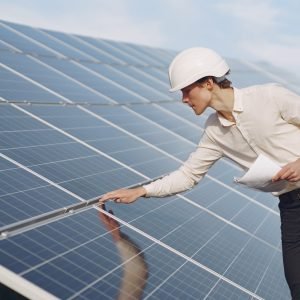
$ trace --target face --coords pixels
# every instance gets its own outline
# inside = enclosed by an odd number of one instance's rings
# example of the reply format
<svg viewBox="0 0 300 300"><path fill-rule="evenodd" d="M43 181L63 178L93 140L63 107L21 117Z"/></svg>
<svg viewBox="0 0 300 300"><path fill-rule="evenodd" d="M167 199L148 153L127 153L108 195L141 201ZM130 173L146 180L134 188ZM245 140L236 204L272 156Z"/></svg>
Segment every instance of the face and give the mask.
<svg viewBox="0 0 300 300"><path fill-rule="evenodd" d="M200 115L204 112L206 108L210 106L211 98L211 92L208 87L206 83L201 84L197 83L194 83L182 89L182 102L190 106L194 111L196 115Z"/></svg>

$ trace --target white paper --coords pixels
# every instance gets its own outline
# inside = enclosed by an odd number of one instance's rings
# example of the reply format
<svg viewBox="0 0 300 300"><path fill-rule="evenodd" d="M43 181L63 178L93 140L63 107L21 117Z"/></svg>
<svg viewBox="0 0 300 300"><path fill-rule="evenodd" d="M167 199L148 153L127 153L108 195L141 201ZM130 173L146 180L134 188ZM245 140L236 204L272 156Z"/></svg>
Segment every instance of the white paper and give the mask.
<svg viewBox="0 0 300 300"><path fill-rule="evenodd" d="M260 154L256 160L247 172L240 178L234 178L235 182L246 185L248 187L257 189L266 192L277 192L283 189L287 186L288 182L289 181L283 180L272 182L272 177L277 174L281 167L264 155Z"/></svg>

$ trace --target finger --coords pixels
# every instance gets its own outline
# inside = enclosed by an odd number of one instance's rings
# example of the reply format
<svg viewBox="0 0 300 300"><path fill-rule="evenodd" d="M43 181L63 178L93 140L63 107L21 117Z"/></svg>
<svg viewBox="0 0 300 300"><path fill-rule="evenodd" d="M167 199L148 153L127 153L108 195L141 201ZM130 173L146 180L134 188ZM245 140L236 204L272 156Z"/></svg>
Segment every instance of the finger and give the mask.
<svg viewBox="0 0 300 300"><path fill-rule="evenodd" d="M109 200L114 198L114 196L115 198L114 193L110 192L105 194L100 198L99 202L105 202Z"/></svg>
<svg viewBox="0 0 300 300"><path fill-rule="evenodd" d="M109 199L109 196L106 194L102 196L99 200L100 203L103 203Z"/></svg>
<svg viewBox="0 0 300 300"><path fill-rule="evenodd" d="M284 167L271 179L274 181L276 181L281 180L286 178L288 170L290 170L286 167Z"/></svg>
<svg viewBox="0 0 300 300"><path fill-rule="evenodd" d="M295 182L300 180L300 178L299 174L296 173L298 172L293 172L285 179L289 181Z"/></svg>
<svg viewBox="0 0 300 300"><path fill-rule="evenodd" d="M280 177L280 179L284 180L288 180L292 177L293 177L294 174L293 170L289 169L285 171Z"/></svg>

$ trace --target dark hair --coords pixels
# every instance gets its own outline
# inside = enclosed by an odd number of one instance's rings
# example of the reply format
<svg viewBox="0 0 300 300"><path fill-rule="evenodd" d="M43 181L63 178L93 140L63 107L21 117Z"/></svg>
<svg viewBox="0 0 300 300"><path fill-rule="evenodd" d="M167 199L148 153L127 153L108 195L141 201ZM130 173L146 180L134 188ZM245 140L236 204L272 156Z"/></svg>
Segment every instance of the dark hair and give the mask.
<svg viewBox="0 0 300 300"><path fill-rule="evenodd" d="M225 77L222 81L218 81L217 78L218 77L210 76L206 76L196 81L196 82L201 84L205 82L206 81L211 78L215 84L216 84L222 89L230 88L232 83L231 81L226 78ZM226 76L230 74L230 71L229 71L223 76Z"/></svg>

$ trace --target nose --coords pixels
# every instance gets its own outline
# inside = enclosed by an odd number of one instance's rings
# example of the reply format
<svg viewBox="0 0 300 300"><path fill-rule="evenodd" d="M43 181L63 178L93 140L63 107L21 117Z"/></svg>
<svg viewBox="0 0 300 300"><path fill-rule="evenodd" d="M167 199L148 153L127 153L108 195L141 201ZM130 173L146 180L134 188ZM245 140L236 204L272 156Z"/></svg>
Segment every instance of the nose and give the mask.
<svg viewBox="0 0 300 300"><path fill-rule="evenodd" d="M188 99L189 101L187 93L183 92L182 93L182 102L184 103L188 103Z"/></svg>

